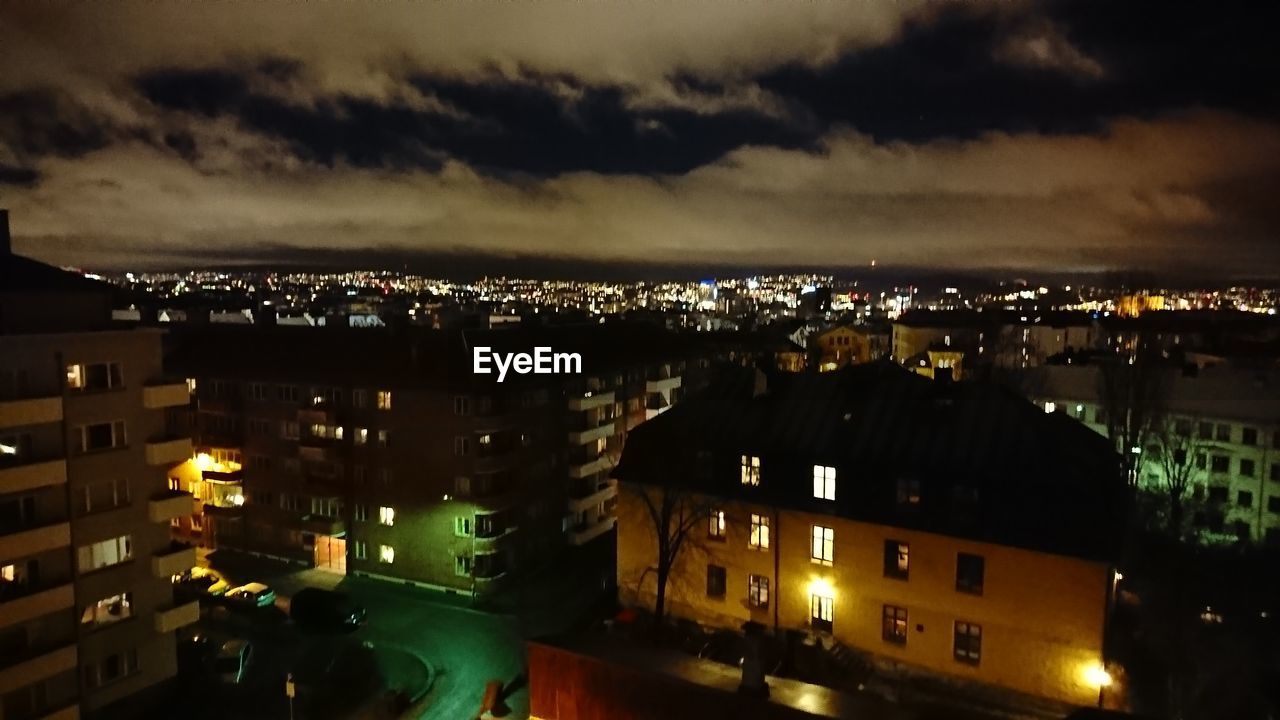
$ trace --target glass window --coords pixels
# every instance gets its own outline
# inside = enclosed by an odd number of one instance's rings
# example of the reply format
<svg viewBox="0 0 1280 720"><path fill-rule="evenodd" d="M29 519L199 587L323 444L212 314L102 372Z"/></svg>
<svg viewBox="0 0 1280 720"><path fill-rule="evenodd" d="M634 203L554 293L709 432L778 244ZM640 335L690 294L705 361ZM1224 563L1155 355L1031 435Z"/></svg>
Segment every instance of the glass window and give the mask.
<svg viewBox="0 0 1280 720"><path fill-rule="evenodd" d="M391 391L377 391L377 408L380 410L391 410Z"/></svg>
<svg viewBox="0 0 1280 720"><path fill-rule="evenodd" d="M767 608L769 601L769 578L766 576L751 574L749 578L748 599L751 606L757 608Z"/></svg>
<svg viewBox="0 0 1280 720"><path fill-rule="evenodd" d="M707 596L721 598L726 595L727 577L726 569L724 567L715 565L707 565Z"/></svg>
<svg viewBox="0 0 1280 720"><path fill-rule="evenodd" d="M102 626L132 617L132 594L127 592L102 599L85 607L81 620L82 625Z"/></svg>
<svg viewBox="0 0 1280 720"><path fill-rule="evenodd" d="M815 465L813 468L813 481L814 487L813 494L816 499L835 500L835 484L836 472L834 467L827 466Z"/></svg>
<svg viewBox="0 0 1280 720"><path fill-rule="evenodd" d="M1255 473L1255 461L1251 459L1241 459L1239 462L1239 474L1240 476L1253 478Z"/></svg>
<svg viewBox="0 0 1280 720"><path fill-rule="evenodd" d="M954 656L957 661L977 665L981 658L982 630L980 625L962 621L956 621L954 627Z"/></svg>
<svg viewBox="0 0 1280 720"><path fill-rule="evenodd" d="M833 565L834 540L834 529L815 525L812 529L811 561L825 565Z"/></svg>
<svg viewBox="0 0 1280 720"><path fill-rule="evenodd" d="M741 457L741 484L751 486L759 486L760 482L760 458L755 456L749 456L745 455Z"/></svg>
<svg viewBox="0 0 1280 720"><path fill-rule="evenodd" d="M816 630L831 632L833 628L834 616L834 597L814 592L811 596L811 626Z"/></svg>
<svg viewBox="0 0 1280 720"><path fill-rule="evenodd" d="M908 579L909 573L909 544L898 540L885 540L884 545L884 576L899 579Z"/></svg>
<svg viewBox="0 0 1280 720"><path fill-rule="evenodd" d="M379 545L379 561L383 563L390 564L394 562L395 555L395 551L393 547L388 545Z"/></svg>
<svg viewBox="0 0 1280 720"><path fill-rule="evenodd" d="M379 509L379 522L384 525L393 527L395 518L395 511L393 507L381 506Z"/></svg>
<svg viewBox="0 0 1280 720"><path fill-rule="evenodd" d="M906 608L884 604L883 609L882 638L887 642L902 645L906 644L907 638L907 628L908 614Z"/></svg>
<svg viewBox="0 0 1280 720"><path fill-rule="evenodd" d="M708 529L708 536L713 539L722 540L726 538L726 520L724 511L714 509L710 511Z"/></svg>
<svg viewBox="0 0 1280 720"><path fill-rule="evenodd" d="M93 570L128 561L132 558L130 534L82 546L78 550L78 566L81 573L89 572Z"/></svg>
<svg viewBox="0 0 1280 720"><path fill-rule="evenodd" d="M985 561L982 556L966 553L958 553L957 562L956 587L957 591L981 595L983 591L985 568Z"/></svg>
<svg viewBox="0 0 1280 720"><path fill-rule="evenodd" d="M1256 428L1246 427L1242 429L1241 440L1241 444L1253 446L1258 444L1258 432Z"/></svg>
<svg viewBox="0 0 1280 720"><path fill-rule="evenodd" d="M769 548L769 516L753 513L749 516L751 524L750 528L749 547L755 549L765 549Z"/></svg>

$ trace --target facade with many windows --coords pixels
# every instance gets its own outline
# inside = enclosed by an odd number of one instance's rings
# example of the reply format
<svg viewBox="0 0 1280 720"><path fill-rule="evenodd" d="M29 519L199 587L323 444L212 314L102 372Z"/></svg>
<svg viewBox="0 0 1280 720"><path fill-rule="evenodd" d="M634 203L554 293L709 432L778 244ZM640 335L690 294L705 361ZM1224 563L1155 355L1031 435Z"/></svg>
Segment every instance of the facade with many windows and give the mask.
<svg viewBox="0 0 1280 720"><path fill-rule="evenodd" d="M162 376L160 332L111 329L106 287L11 254L0 248L0 718L74 718L172 677L176 671L175 630L198 619L196 603L174 605L170 577L195 565L195 548L170 544L169 519L191 513L191 497L166 488L165 469L190 455L190 439L166 435L165 409L188 403L186 384L170 382ZM0 211L0 233L7 239L4 214Z"/></svg>
<svg viewBox="0 0 1280 720"><path fill-rule="evenodd" d="M673 507L672 517L706 517L686 534L665 590L670 614L725 628L753 621L781 633L798 630L869 653L888 669L946 675L1071 703L1097 703L1103 665L1103 633L1113 581L1111 561L1119 535L1123 479L1106 444L1073 423L1050 416L998 387L929 381L886 362L817 375L751 376L750 371L723 379L632 434L616 474L620 478L618 583L624 602L652 608L656 594L657 532L651 508Z"/></svg>

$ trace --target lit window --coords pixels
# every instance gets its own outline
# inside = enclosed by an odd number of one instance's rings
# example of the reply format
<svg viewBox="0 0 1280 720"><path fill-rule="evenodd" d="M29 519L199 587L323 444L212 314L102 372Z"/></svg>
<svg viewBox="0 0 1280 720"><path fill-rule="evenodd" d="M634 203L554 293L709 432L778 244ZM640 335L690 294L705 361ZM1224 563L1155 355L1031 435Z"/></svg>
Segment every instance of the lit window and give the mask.
<svg viewBox="0 0 1280 720"><path fill-rule="evenodd" d="M903 645L907 643L907 610L901 607L884 605L883 610L882 638L887 642Z"/></svg>
<svg viewBox="0 0 1280 720"><path fill-rule="evenodd" d="M85 607L81 620L82 625L102 626L132 617L132 594L128 592L106 598Z"/></svg>
<svg viewBox="0 0 1280 720"><path fill-rule="evenodd" d="M376 396L377 400L377 408L380 410L391 410L391 391L378 391Z"/></svg>
<svg viewBox="0 0 1280 720"><path fill-rule="evenodd" d="M723 540L726 535L726 523L725 514L722 510L710 510L708 533L709 537L713 539Z"/></svg>
<svg viewBox="0 0 1280 720"><path fill-rule="evenodd" d="M815 525L812 530L811 561L829 566L833 564L834 540L834 529Z"/></svg>
<svg viewBox="0 0 1280 720"><path fill-rule="evenodd" d="M454 532L455 536L464 537L469 537L472 533L472 521L470 517L459 516L455 517Z"/></svg>
<svg viewBox="0 0 1280 720"><path fill-rule="evenodd" d="M367 545L366 541L354 540L354 551L355 559L359 560L363 560L367 559Z"/></svg>
<svg viewBox="0 0 1280 720"><path fill-rule="evenodd" d="M884 544L884 576L899 579L909 579L909 543L893 540L886 540Z"/></svg>
<svg viewBox="0 0 1280 720"><path fill-rule="evenodd" d="M741 456L741 484L752 486L759 486L760 482L760 458L755 456L747 456Z"/></svg>
<svg viewBox="0 0 1280 720"><path fill-rule="evenodd" d="M980 625L956 620L954 627L954 656L957 661L976 665L980 662L981 654L982 629Z"/></svg>
<svg viewBox="0 0 1280 720"><path fill-rule="evenodd" d="M379 545L379 562L390 564L394 562L395 555L395 551L393 547L388 545Z"/></svg>
<svg viewBox="0 0 1280 720"><path fill-rule="evenodd" d="M769 601L769 578L765 576L751 574L749 578L748 599L751 606L757 608L767 608Z"/></svg>
<svg viewBox="0 0 1280 720"><path fill-rule="evenodd" d="M755 549L765 549L769 548L769 516L752 513L750 517L750 528L749 547Z"/></svg>
<svg viewBox="0 0 1280 720"><path fill-rule="evenodd" d="M130 534L78 547L78 569L82 573L128 561L132 559L131 538Z"/></svg>
<svg viewBox="0 0 1280 720"><path fill-rule="evenodd" d="M815 498L834 501L835 497L835 482L836 472L835 467L816 465L813 468L813 478L814 490L813 494Z"/></svg>
<svg viewBox="0 0 1280 720"><path fill-rule="evenodd" d="M389 526L394 526L395 512L394 508L383 506L379 508L379 522L384 525Z"/></svg>
<svg viewBox="0 0 1280 720"><path fill-rule="evenodd" d="M387 448L389 445L389 432L386 430L377 430L377 446L380 448Z"/></svg>
<svg viewBox="0 0 1280 720"><path fill-rule="evenodd" d="M66 379L68 390L86 391L105 390L123 387L122 367L118 362L105 363L78 364L68 365L66 369Z"/></svg>
<svg viewBox="0 0 1280 720"><path fill-rule="evenodd" d="M1046 413L1052 413L1056 411L1056 403L1051 401L1046 401L1044 404L1044 409Z"/></svg>
<svg viewBox="0 0 1280 720"><path fill-rule="evenodd" d="M834 614L834 600L832 596L813 592L811 596L811 627L819 631L831 632L833 628Z"/></svg>
<svg viewBox="0 0 1280 720"><path fill-rule="evenodd" d="M353 441L355 445L366 445L368 438L368 428L355 427L353 434Z"/></svg>

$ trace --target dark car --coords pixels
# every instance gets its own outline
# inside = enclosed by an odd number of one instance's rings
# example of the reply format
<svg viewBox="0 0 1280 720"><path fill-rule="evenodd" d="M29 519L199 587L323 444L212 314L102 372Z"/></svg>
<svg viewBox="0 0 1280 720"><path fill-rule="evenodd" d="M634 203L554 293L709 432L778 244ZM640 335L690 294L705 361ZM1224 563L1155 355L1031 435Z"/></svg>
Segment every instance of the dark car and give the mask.
<svg viewBox="0 0 1280 720"><path fill-rule="evenodd" d="M299 590L290 601L290 617L299 625L315 629L340 630L352 630L366 622L366 610L345 594L334 591L312 588Z"/></svg>

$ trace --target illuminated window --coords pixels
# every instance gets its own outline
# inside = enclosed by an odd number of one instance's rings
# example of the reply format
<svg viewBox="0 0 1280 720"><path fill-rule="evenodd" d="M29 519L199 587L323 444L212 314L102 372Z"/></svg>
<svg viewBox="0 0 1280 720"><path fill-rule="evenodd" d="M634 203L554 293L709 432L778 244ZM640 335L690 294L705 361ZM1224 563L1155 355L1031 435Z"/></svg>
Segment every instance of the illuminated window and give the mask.
<svg viewBox="0 0 1280 720"><path fill-rule="evenodd" d="M706 593L708 597L722 598L726 595L727 575L726 569L722 566L712 565L707 565L707 580Z"/></svg>
<svg viewBox="0 0 1280 720"><path fill-rule="evenodd" d="M353 429L353 443L358 446L367 444L369 429L357 427Z"/></svg>
<svg viewBox="0 0 1280 720"><path fill-rule="evenodd" d="M391 391L378 391L376 396L377 404L377 408L380 410L391 410Z"/></svg>
<svg viewBox="0 0 1280 720"><path fill-rule="evenodd" d="M360 504L353 505L353 520L359 522L367 521L367 506Z"/></svg>
<svg viewBox="0 0 1280 720"><path fill-rule="evenodd" d="M125 535L78 547L78 566L79 572L84 573L101 568L132 560L131 535Z"/></svg>
<svg viewBox="0 0 1280 720"><path fill-rule="evenodd" d="M759 486L760 482L760 458L755 456L747 456L741 456L741 484L752 486Z"/></svg>
<svg viewBox="0 0 1280 720"><path fill-rule="evenodd" d="M389 431L385 430L377 430L377 446L380 448L385 448L389 447Z"/></svg>
<svg viewBox="0 0 1280 720"><path fill-rule="evenodd" d="M816 630L831 632L833 628L834 616L834 597L813 592L811 596L811 627Z"/></svg>
<svg viewBox="0 0 1280 720"><path fill-rule="evenodd" d="M960 592L981 595L983 591L985 568L985 562L982 556L966 553L958 553L957 562L956 589Z"/></svg>
<svg viewBox="0 0 1280 720"><path fill-rule="evenodd" d="M748 579L748 601L751 606L757 608L767 608L769 601L769 578L766 576L751 574Z"/></svg>
<svg viewBox="0 0 1280 720"><path fill-rule="evenodd" d="M251 401L265 401L268 399L267 386L262 383L250 383L249 388Z"/></svg>
<svg viewBox="0 0 1280 720"><path fill-rule="evenodd" d="M106 598L86 606L82 614L81 625L102 626L133 617L132 594L127 592Z"/></svg>
<svg viewBox="0 0 1280 720"><path fill-rule="evenodd" d="M907 643L907 620L908 616L906 608L888 605L883 605L882 638L887 642L903 645Z"/></svg>
<svg viewBox="0 0 1280 720"><path fill-rule="evenodd" d="M753 549L765 549L769 548L769 516L757 514L752 513L750 517L750 528L749 547Z"/></svg>
<svg viewBox="0 0 1280 720"><path fill-rule="evenodd" d="M354 541L354 557L358 560L367 560L367 545L366 541L356 540Z"/></svg>
<svg viewBox="0 0 1280 720"><path fill-rule="evenodd" d="M835 485L836 471L834 467L815 465L813 468L813 483L814 487L813 494L814 498L834 501L835 497Z"/></svg>
<svg viewBox="0 0 1280 720"><path fill-rule="evenodd" d="M893 540L886 540L884 544L884 576L899 579L908 579L909 573L909 543Z"/></svg>
<svg viewBox="0 0 1280 720"><path fill-rule="evenodd" d="M394 562L395 555L395 551L393 547L388 545L379 545L379 562L390 564Z"/></svg>
<svg viewBox="0 0 1280 720"><path fill-rule="evenodd" d="M66 379L68 390L87 391L105 390L123 387L122 369L119 362L104 363L76 364L66 366Z"/></svg>
<svg viewBox="0 0 1280 720"><path fill-rule="evenodd" d="M460 537L469 537L472 533L472 518L464 516L456 516L454 524L454 535Z"/></svg>
<svg viewBox="0 0 1280 720"><path fill-rule="evenodd" d="M725 514L722 510L710 510L708 530L708 536L713 539L722 540L726 538L726 523Z"/></svg>
<svg viewBox="0 0 1280 720"><path fill-rule="evenodd" d="M392 507L381 506L379 509L379 522L384 525L389 526L394 526L395 511Z"/></svg>
<svg viewBox="0 0 1280 720"><path fill-rule="evenodd" d="M812 528L811 561L829 566L833 564L834 540L834 529L815 525Z"/></svg>
<svg viewBox="0 0 1280 720"><path fill-rule="evenodd" d="M1046 413L1052 413L1056 411L1056 403L1051 401L1046 401L1044 404L1044 409Z"/></svg>
<svg viewBox="0 0 1280 720"><path fill-rule="evenodd" d="M954 627L954 656L957 661L975 665L979 664L981 657L982 631L981 626L976 624L962 621L956 621Z"/></svg>

